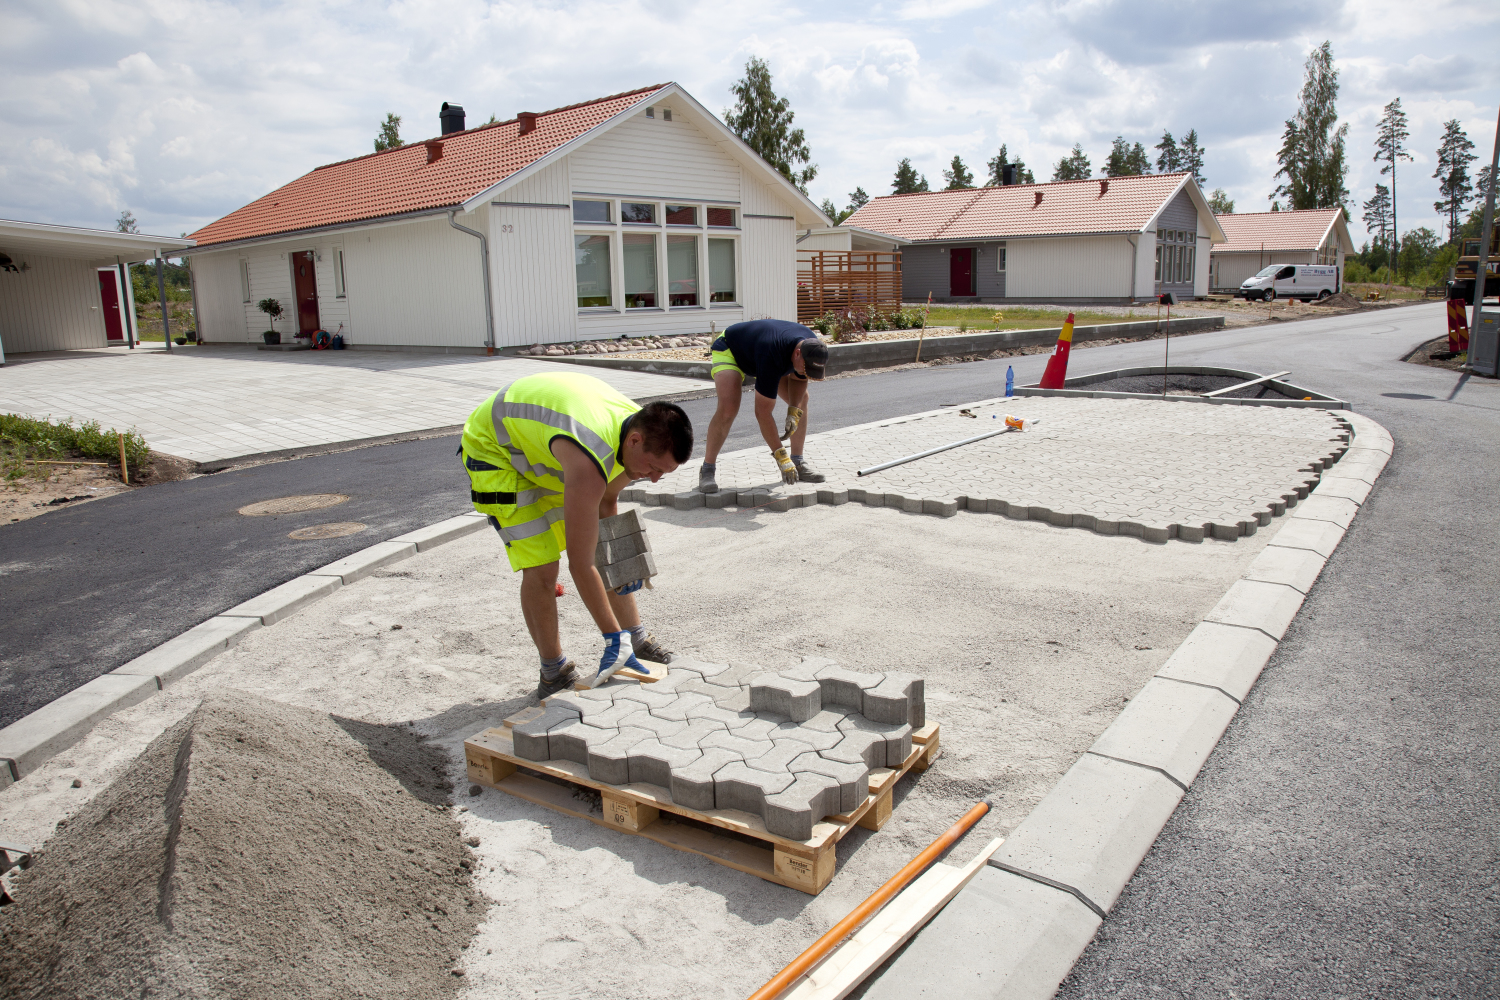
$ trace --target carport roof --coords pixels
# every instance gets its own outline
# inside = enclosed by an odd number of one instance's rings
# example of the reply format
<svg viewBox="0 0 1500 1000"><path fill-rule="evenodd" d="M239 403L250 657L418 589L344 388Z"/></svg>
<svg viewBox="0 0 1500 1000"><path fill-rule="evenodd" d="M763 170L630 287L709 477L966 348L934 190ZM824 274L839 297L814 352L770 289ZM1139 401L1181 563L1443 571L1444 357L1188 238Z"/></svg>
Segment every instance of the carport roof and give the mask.
<svg viewBox="0 0 1500 1000"><path fill-rule="evenodd" d="M83 260L103 265L141 261L194 246L194 240L146 234L126 233L11 220L0 220L0 249L19 262L27 255Z"/></svg>

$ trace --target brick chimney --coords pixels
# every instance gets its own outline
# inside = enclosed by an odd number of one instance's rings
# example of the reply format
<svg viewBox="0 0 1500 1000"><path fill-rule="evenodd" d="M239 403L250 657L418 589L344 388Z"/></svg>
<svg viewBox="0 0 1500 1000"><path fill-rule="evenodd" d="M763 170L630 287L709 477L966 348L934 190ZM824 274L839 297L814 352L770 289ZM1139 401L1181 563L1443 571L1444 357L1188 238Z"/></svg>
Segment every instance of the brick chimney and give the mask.
<svg viewBox="0 0 1500 1000"><path fill-rule="evenodd" d="M534 130L537 125L538 113L530 112L520 112L518 115L519 127L518 136L523 136Z"/></svg>
<svg viewBox="0 0 1500 1000"><path fill-rule="evenodd" d="M423 142L427 152L427 163L430 164L436 161L442 157L443 142L439 140L430 140Z"/></svg>

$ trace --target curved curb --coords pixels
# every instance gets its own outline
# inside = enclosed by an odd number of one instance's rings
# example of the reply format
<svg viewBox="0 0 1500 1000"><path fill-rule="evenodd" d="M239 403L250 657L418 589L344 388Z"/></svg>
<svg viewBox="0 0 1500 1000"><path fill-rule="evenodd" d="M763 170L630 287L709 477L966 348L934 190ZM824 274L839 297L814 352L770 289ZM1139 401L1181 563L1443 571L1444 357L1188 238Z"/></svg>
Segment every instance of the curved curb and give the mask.
<svg viewBox="0 0 1500 1000"><path fill-rule="evenodd" d="M1289 521L1100 737L1008 837L987 868L928 925L864 995L870 1000L922 997L1050 998L1084 951L1231 722L1392 454L1393 439L1381 425L1361 415L1345 412L1356 436L1339 461L1324 471L1308 500L1286 514Z"/></svg>
<svg viewBox="0 0 1500 1000"><path fill-rule="evenodd" d="M384 567L486 527L486 515L468 512L375 544L284 583L227 610L113 670L65 694L0 731L0 789L19 780L53 756L76 744L100 721L115 712L141 702L200 667L257 628L271 626L304 607Z"/></svg>

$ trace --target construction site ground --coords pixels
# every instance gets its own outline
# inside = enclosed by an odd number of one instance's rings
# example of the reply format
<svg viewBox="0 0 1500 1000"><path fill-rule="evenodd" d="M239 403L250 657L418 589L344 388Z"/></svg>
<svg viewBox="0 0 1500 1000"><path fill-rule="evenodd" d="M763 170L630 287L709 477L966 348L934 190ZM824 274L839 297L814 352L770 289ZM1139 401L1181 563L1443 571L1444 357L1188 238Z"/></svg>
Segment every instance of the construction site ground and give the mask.
<svg viewBox="0 0 1500 1000"><path fill-rule="evenodd" d="M480 531L376 573L273 626L261 629L159 695L103 721L85 740L0 794L6 838L40 843L207 693L233 689L373 723L410 723L448 750L464 835L478 838L479 886L490 908L464 958L464 992L475 997L568 996L737 997L752 991L985 794L997 807L949 858L956 864L1018 823L1097 737L1274 535L1282 520L1239 540L1165 545L965 511L947 519L846 503L791 511L642 509L661 573L640 601L649 627L678 652L713 662L747 660L778 668L809 654L835 658L855 670L908 670L926 677L928 715L943 726L943 753L930 771L898 787L894 816L879 834L857 829L839 846L839 872L817 898L492 791L468 797L459 747L465 738L532 703L538 665L517 605L517 582L492 531ZM598 656L599 637L569 582L559 606L567 651L583 663Z"/></svg>

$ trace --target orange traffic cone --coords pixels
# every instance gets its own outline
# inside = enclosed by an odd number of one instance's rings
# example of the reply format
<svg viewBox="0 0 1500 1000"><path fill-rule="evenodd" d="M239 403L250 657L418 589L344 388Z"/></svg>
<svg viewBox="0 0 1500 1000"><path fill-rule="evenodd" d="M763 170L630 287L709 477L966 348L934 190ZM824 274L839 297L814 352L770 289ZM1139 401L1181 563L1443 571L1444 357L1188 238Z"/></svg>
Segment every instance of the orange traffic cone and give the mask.
<svg viewBox="0 0 1500 1000"><path fill-rule="evenodd" d="M1068 359L1074 328L1074 314L1070 312L1067 317L1059 336L1054 352L1048 362L1039 384L1042 389L1060 389L1064 387Z"/></svg>
<svg viewBox="0 0 1500 1000"><path fill-rule="evenodd" d="M1448 351L1455 353L1468 352L1468 330L1466 304L1463 299L1451 298L1447 302L1448 338Z"/></svg>

